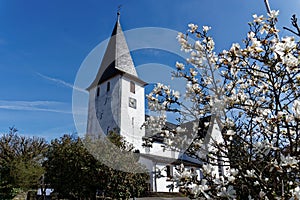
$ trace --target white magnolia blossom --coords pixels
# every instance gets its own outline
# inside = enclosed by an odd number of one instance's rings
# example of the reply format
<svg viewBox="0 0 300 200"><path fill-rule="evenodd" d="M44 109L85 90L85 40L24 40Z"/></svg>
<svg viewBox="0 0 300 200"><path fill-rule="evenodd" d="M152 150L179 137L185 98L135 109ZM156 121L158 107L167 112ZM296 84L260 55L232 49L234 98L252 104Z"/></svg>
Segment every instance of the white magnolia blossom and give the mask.
<svg viewBox="0 0 300 200"><path fill-rule="evenodd" d="M293 200L300 199L299 179L300 129L300 52L299 41L290 35L279 39L276 24L279 11L272 11L265 17L257 14L253 15L253 22L249 23L250 29L243 43L233 43L229 49L216 53L214 40L208 34L211 27L203 26L201 31L196 24L189 24L187 34L179 33L177 38L182 50L189 54L185 64L176 61L176 70L173 77L186 79L186 91L182 94L162 84L158 84L148 96L148 105L151 110L164 113L171 111L179 115L177 127L167 131L161 131L165 138L164 143L168 146L189 146L187 153L202 163L199 167L203 174L202 181L192 181L191 172L181 166L173 178L179 183L178 188L183 188L194 197L203 196L207 199L267 199L279 199L283 196L287 199ZM199 119L205 119L211 115L217 115L220 134L223 138L222 142L213 141L208 143L204 134L213 130L212 124L206 121L199 123ZM166 125L166 117L150 119L147 125L157 131ZM190 43L189 37L195 36L195 42ZM179 126L186 123L190 123L190 128ZM218 100L222 103L218 108L215 104ZM190 133L192 137L186 136ZM175 134L184 135L180 137Z"/></svg>
<svg viewBox="0 0 300 200"><path fill-rule="evenodd" d="M203 166L203 170L205 174L212 174L214 170L213 166L210 164L204 164Z"/></svg>
<svg viewBox="0 0 300 200"><path fill-rule="evenodd" d="M255 170L253 169L249 170L246 170L246 176L251 178L255 178L256 177L255 172Z"/></svg>
<svg viewBox="0 0 300 200"><path fill-rule="evenodd" d="M297 187L291 190L291 192L293 196L293 197L289 199L291 200L299 200L300 198L300 188L298 185Z"/></svg>
<svg viewBox="0 0 300 200"><path fill-rule="evenodd" d="M207 193L206 191L210 189L209 188L207 184L207 180L206 179L202 179L201 182L201 184L199 185L193 185L192 188L192 195L193 193L195 197L199 196L200 192L201 193L205 196L206 199L211 199L211 198Z"/></svg>
<svg viewBox="0 0 300 200"><path fill-rule="evenodd" d="M274 52L278 54L278 55L282 57L283 56L293 51L296 47L296 43L294 37L287 37L283 38L281 42L275 43L274 48Z"/></svg>
<svg viewBox="0 0 300 200"><path fill-rule="evenodd" d="M205 43L206 43L207 47L207 50L212 51L213 50L215 45L214 40L210 37L208 37L202 41Z"/></svg>
<svg viewBox="0 0 300 200"><path fill-rule="evenodd" d="M218 196L223 197L230 199L235 199L236 197L236 192L233 187L234 186L229 185L231 186L228 186L228 188L224 187L222 187L220 193L219 191Z"/></svg>
<svg viewBox="0 0 300 200"><path fill-rule="evenodd" d="M255 18L252 20L257 23L261 23L265 20L264 19L263 15L257 16L259 15L255 14L251 17Z"/></svg>
<svg viewBox="0 0 300 200"><path fill-rule="evenodd" d="M198 25L192 24L192 23L187 26L191 29L188 30L192 33L193 33L198 29Z"/></svg>
<svg viewBox="0 0 300 200"><path fill-rule="evenodd" d="M268 16L272 19L276 19L277 18L279 14L279 10L275 11L276 10L272 10L269 14L268 12Z"/></svg>
<svg viewBox="0 0 300 200"><path fill-rule="evenodd" d="M204 48L201 43L200 41L196 41L195 44L195 49L199 51L203 50Z"/></svg>
<svg viewBox="0 0 300 200"><path fill-rule="evenodd" d="M260 41L256 38L251 38L252 46L249 47L248 51L251 52L253 51L253 53L260 53L264 51L264 49L260 46L262 46L261 41Z"/></svg>
<svg viewBox="0 0 300 200"><path fill-rule="evenodd" d="M299 100L295 100L293 105L293 109L294 115L296 119L300 119L300 101Z"/></svg>
<svg viewBox="0 0 300 200"><path fill-rule="evenodd" d="M179 70L184 70L184 64L179 62L176 62L176 68Z"/></svg>
<svg viewBox="0 0 300 200"><path fill-rule="evenodd" d="M174 89L172 93L175 98L178 99L180 98L180 92L178 91L174 91Z"/></svg>
<svg viewBox="0 0 300 200"><path fill-rule="evenodd" d="M231 135L235 135L235 132L232 130L228 130L226 133L226 135L233 136Z"/></svg>
<svg viewBox="0 0 300 200"><path fill-rule="evenodd" d="M280 165L282 166L286 166L294 168L298 166L298 162L299 162L295 157L288 155L289 156L285 156L281 154L281 161Z"/></svg>
<svg viewBox="0 0 300 200"><path fill-rule="evenodd" d="M178 41L181 45L181 50L185 50L183 51L187 52L191 51L191 46L188 42L186 38L185 34L184 34L180 32L179 32L177 36L177 39Z"/></svg>
<svg viewBox="0 0 300 200"><path fill-rule="evenodd" d="M264 198L266 194L265 192L261 191L259 193L259 197L262 198Z"/></svg>
<svg viewBox="0 0 300 200"><path fill-rule="evenodd" d="M208 26L203 26L203 30L202 28L203 32L207 32L212 28Z"/></svg>

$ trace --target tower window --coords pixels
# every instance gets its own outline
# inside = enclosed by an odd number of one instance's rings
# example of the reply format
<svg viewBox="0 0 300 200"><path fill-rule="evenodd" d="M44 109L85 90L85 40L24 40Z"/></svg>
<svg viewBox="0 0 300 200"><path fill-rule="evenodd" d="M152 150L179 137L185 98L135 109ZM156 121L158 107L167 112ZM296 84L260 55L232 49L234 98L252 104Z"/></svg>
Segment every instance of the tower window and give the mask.
<svg viewBox="0 0 300 200"><path fill-rule="evenodd" d="M100 94L100 89L101 88L97 87L97 94L96 92L97 98Z"/></svg>
<svg viewBox="0 0 300 200"><path fill-rule="evenodd" d="M130 83L130 92L135 93L135 84L132 80Z"/></svg>
<svg viewBox="0 0 300 200"><path fill-rule="evenodd" d="M170 178L173 176L173 171L172 166L168 165L167 164L166 169L167 177Z"/></svg>
<svg viewBox="0 0 300 200"><path fill-rule="evenodd" d="M107 82L107 92L110 91L110 82Z"/></svg>
<svg viewBox="0 0 300 200"><path fill-rule="evenodd" d="M221 154L220 152L217 152L217 158L218 168L219 176L222 176L223 174L223 169L224 165Z"/></svg>

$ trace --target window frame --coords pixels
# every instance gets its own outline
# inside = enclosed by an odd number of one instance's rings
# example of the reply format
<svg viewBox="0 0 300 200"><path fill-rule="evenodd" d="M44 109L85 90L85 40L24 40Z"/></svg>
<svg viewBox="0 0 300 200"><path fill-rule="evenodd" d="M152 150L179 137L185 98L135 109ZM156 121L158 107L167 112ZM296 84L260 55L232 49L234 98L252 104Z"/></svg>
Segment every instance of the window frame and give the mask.
<svg viewBox="0 0 300 200"><path fill-rule="evenodd" d="M110 81L107 82L106 92L109 92L110 90Z"/></svg>
<svg viewBox="0 0 300 200"><path fill-rule="evenodd" d="M130 82L130 92L134 94L135 94L135 82L131 81Z"/></svg>
<svg viewBox="0 0 300 200"><path fill-rule="evenodd" d="M100 95L100 87L98 85L96 92L96 96L99 97Z"/></svg>

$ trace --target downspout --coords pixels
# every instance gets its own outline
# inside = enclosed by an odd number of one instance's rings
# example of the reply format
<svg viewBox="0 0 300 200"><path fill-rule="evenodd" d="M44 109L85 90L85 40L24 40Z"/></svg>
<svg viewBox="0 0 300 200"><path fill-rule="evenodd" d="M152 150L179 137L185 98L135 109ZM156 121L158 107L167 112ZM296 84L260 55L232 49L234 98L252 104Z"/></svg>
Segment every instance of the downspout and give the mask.
<svg viewBox="0 0 300 200"><path fill-rule="evenodd" d="M155 192L157 192L157 182L156 169L156 164L157 164L155 161L154 170L154 182L155 188Z"/></svg>

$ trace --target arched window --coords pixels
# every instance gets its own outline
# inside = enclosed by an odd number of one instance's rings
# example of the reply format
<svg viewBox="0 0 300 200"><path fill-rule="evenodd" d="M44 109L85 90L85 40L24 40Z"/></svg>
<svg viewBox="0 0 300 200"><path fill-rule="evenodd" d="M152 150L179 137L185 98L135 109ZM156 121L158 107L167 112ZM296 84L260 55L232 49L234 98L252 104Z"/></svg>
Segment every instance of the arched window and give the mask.
<svg viewBox="0 0 300 200"><path fill-rule="evenodd" d="M98 97L100 94L100 87L98 85L97 90L96 96Z"/></svg>
<svg viewBox="0 0 300 200"><path fill-rule="evenodd" d="M130 92L135 93L135 83L132 81L130 81Z"/></svg>
<svg viewBox="0 0 300 200"><path fill-rule="evenodd" d="M107 92L110 91L110 82L107 82Z"/></svg>

